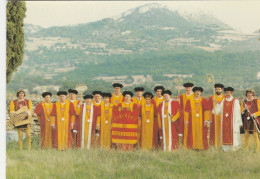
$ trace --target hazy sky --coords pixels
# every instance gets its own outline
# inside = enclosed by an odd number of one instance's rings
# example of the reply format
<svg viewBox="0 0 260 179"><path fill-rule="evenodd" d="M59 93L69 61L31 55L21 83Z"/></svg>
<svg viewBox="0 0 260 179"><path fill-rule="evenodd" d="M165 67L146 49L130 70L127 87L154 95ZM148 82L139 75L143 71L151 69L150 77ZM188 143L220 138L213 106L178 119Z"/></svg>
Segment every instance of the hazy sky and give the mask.
<svg viewBox="0 0 260 179"><path fill-rule="evenodd" d="M72 1L68 2L64 1L52 2L48 1L38 2L26 1L27 9L25 23L29 23L45 27L55 26L72 25L80 23L85 23L102 19L108 17L115 16L123 12L141 5L153 3L158 3L164 5L170 9L179 10L182 12L205 12L209 13L218 19L239 31L246 33L250 33L259 29L260 29L260 1L189 1L104 1L100 2L96 1L80 1L74 2Z"/></svg>

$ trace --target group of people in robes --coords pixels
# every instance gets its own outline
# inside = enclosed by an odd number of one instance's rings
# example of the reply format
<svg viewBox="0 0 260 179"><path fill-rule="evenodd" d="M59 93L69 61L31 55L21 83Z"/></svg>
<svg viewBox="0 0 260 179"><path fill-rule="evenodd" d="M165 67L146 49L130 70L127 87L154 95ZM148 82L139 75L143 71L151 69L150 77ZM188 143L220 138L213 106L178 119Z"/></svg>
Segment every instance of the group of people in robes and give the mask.
<svg viewBox="0 0 260 179"><path fill-rule="evenodd" d="M77 99L78 91L74 89L56 92L60 99L55 103L51 102L52 92L46 92L42 93L43 101L37 105L34 111L34 116L38 118L41 131L40 136L42 148L55 148L59 150L63 150L75 148L89 149L99 147L108 149L129 150L131 151L137 148L148 150L161 148L164 151L170 151L178 149L181 144L183 148L198 150L207 150L209 146L220 147L225 151L231 150L235 151L239 149L241 145L240 133L241 127L245 132L245 147L248 151L248 141L250 132L255 136L256 151L259 151L259 145L258 132L260 112L260 101L255 97L255 93L253 89L246 90L246 98L242 101L240 106L239 100L233 97L234 88L230 87L224 88L224 84L215 84L215 95L207 99L202 97L203 87L196 87L191 83L187 83L183 84L185 91L177 100L173 100L171 91L166 89L162 86L157 86L154 88L155 96L150 92L145 92L143 87L134 87L135 95L130 91L121 92L123 85L119 83L112 84L114 90L113 94L99 91L93 91L92 94L87 94L83 96L84 101ZM18 98L10 103L10 114L14 114L15 111L26 105L32 111L32 106L31 101L25 98L25 91L21 90L16 93ZM17 128L19 139L19 146L22 150L22 136L23 130L26 134L28 148L31 148L30 124Z"/></svg>

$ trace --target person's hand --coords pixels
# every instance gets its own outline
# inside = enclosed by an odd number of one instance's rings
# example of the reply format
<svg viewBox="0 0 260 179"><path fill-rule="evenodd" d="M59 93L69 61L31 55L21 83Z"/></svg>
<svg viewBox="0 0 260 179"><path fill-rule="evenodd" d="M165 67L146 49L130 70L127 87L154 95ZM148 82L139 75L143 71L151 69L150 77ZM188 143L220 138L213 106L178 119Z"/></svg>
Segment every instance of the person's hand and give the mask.
<svg viewBox="0 0 260 179"><path fill-rule="evenodd" d="M175 100L180 103L180 99L179 97Z"/></svg>
<svg viewBox="0 0 260 179"><path fill-rule="evenodd" d="M255 114L254 113L250 115L251 117L255 118Z"/></svg>
<svg viewBox="0 0 260 179"><path fill-rule="evenodd" d="M53 124L51 125L52 129L56 130L55 129L55 124Z"/></svg>

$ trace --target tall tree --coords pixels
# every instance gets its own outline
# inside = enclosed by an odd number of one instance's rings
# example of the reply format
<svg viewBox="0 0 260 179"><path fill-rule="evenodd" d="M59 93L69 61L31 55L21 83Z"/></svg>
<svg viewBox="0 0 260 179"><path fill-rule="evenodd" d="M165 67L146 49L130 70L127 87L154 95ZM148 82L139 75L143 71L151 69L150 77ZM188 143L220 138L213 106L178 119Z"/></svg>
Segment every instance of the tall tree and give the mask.
<svg viewBox="0 0 260 179"><path fill-rule="evenodd" d="M13 72L16 71L17 67L21 65L22 63L24 51L24 32L23 28L24 24L23 21L26 15L25 16L26 8L26 3L22 1L14 0L7 2L7 7L6 11L7 15L7 39L6 52L7 56L6 67L6 77L7 83L9 83L11 79Z"/></svg>

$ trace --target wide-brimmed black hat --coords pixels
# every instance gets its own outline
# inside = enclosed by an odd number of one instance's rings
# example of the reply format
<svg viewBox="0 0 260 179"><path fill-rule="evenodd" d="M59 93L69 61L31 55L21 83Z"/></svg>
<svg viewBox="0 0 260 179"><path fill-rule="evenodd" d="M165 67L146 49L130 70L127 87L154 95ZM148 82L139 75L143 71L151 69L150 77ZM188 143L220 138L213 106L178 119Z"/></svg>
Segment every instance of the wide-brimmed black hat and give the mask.
<svg viewBox="0 0 260 179"><path fill-rule="evenodd" d="M156 86L154 89L155 92L160 89L161 89L163 92L165 88L162 86Z"/></svg>
<svg viewBox="0 0 260 179"><path fill-rule="evenodd" d="M227 91L232 91L233 93L234 89L235 88L229 87L225 88L224 89L225 93Z"/></svg>
<svg viewBox="0 0 260 179"><path fill-rule="evenodd" d="M77 90L69 89L68 92L71 93L78 94L78 91Z"/></svg>
<svg viewBox="0 0 260 179"><path fill-rule="evenodd" d="M52 96L52 93L50 92L43 92L42 95L42 97L44 97L48 95Z"/></svg>
<svg viewBox="0 0 260 179"><path fill-rule="evenodd" d="M223 90L224 86L225 85L218 83L213 86L216 88L222 88Z"/></svg>
<svg viewBox="0 0 260 179"><path fill-rule="evenodd" d="M84 96L83 95L83 99L89 99L87 98L93 99L93 96L89 94L88 94Z"/></svg>
<svg viewBox="0 0 260 179"><path fill-rule="evenodd" d="M142 87L135 87L134 90L135 92L140 91L144 91L144 88Z"/></svg>
<svg viewBox="0 0 260 179"><path fill-rule="evenodd" d="M198 91L203 92L203 88L201 87L194 87L192 90L193 92Z"/></svg>
<svg viewBox="0 0 260 179"><path fill-rule="evenodd" d="M172 92L169 90L164 90L162 93L162 95L167 94L172 95Z"/></svg>
<svg viewBox="0 0 260 179"><path fill-rule="evenodd" d="M152 99L153 98L153 94L150 92L145 92L143 95L144 98L150 97Z"/></svg>
<svg viewBox="0 0 260 179"><path fill-rule="evenodd" d="M123 88L123 85L119 83L115 83L112 85L114 88L117 87Z"/></svg>
<svg viewBox="0 0 260 179"><path fill-rule="evenodd" d="M59 96L61 95L65 95L69 94L65 91L61 91L57 92L58 97Z"/></svg>
<svg viewBox="0 0 260 179"><path fill-rule="evenodd" d="M111 98L112 97L111 93L102 93L102 97L105 98L103 97L107 97Z"/></svg>
<svg viewBox="0 0 260 179"><path fill-rule="evenodd" d="M123 94L123 96L130 95L132 98L133 94L131 91L124 91Z"/></svg>
<svg viewBox="0 0 260 179"><path fill-rule="evenodd" d="M93 90L92 95L96 95L97 94L102 95L102 92L100 91L94 91Z"/></svg>
<svg viewBox="0 0 260 179"><path fill-rule="evenodd" d="M193 83L187 82L188 83L184 83L183 86L184 87L193 87L195 85Z"/></svg>

